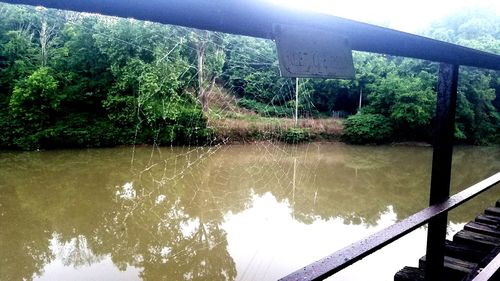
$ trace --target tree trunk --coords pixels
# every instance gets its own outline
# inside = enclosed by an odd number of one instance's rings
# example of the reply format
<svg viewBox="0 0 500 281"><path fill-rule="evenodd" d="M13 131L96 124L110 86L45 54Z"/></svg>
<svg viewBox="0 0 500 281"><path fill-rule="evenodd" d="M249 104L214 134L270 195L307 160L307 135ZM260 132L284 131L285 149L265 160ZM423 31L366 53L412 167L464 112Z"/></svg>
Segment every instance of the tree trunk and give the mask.
<svg viewBox="0 0 500 281"><path fill-rule="evenodd" d="M358 112L361 110L362 106L362 96L363 96L362 92L362 88L360 88L359 101Z"/></svg>
<svg viewBox="0 0 500 281"><path fill-rule="evenodd" d="M208 104L209 104L208 100L209 96L211 93L215 84L216 76L214 75L211 80L211 82L209 88L203 92L202 101L203 110L204 112L208 112Z"/></svg>
<svg viewBox="0 0 500 281"><path fill-rule="evenodd" d="M46 21L42 21L41 27L40 29L39 38L41 49L41 64L42 66L46 66L48 58L47 51L47 44L48 40L47 35L47 25Z"/></svg>
<svg viewBox="0 0 500 281"><path fill-rule="evenodd" d="M49 46L55 34L55 26L49 27L46 20L44 18L41 23L41 25L39 33L39 39L41 50L41 64L42 66L46 66L48 62L48 56Z"/></svg>
<svg viewBox="0 0 500 281"><path fill-rule="evenodd" d="M208 32L205 30L204 34L199 36L198 41L196 45L197 58L198 82L198 98L202 106L204 112L208 112L208 100L206 92L203 85L204 83L204 62L205 56L206 46L208 42Z"/></svg>

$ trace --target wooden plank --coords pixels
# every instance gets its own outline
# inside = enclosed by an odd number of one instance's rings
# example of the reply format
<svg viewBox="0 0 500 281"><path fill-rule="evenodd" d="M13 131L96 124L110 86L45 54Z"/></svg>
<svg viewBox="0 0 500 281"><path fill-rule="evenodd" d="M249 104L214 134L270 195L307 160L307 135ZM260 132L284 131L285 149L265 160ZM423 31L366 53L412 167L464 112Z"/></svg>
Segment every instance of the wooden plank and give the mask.
<svg viewBox="0 0 500 281"><path fill-rule="evenodd" d="M489 207L485 210L485 214L493 216L500 217L500 207Z"/></svg>
<svg viewBox="0 0 500 281"><path fill-rule="evenodd" d="M481 262L484 257L488 255L488 251L475 248L475 247L468 245L446 240L445 245L445 255L455 258L460 259L471 262L477 263Z"/></svg>
<svg viewBox="0 0 500 281"><path fill-rule="evenodd" d="M478 216L477 216L475 220L477 222L493 225L497 225L496 226L500 225L500 217L493 216L482 214Z"/></svg>
<svg viewBox="0 0 500 281"><path fill-rule="evenodd" d="M464 227L464 229L470 231L487 235L495 237L500 237L500 232L498 228L493 226L476 222L468 222Z"/></svg>
<svg viewBox="0 0 500 281"><path fill-rule="evenodd" d="M490 251L497 246L500 245L500 238L498 238L486 235L465 230L462 230L454 235L453 241L465 244L482 249Z"/></svg>
<svg viewBox="0 0 500 281"><path fill-rule="evenodd" d="M424 272L422 269L413 267L404 267L404 268L397 272L394 277L394 281L423 281L424 279Z"/></svg>
<svg viewBox="0 0 500 281"><path fill-rule="evenodd" d="M444 260L444 269L443 273L446 280L461 280L477 267L477 263L474 263L451 257L445 255ZM426 264L426 255L419 260L419 268L425 270Z"/></svg>

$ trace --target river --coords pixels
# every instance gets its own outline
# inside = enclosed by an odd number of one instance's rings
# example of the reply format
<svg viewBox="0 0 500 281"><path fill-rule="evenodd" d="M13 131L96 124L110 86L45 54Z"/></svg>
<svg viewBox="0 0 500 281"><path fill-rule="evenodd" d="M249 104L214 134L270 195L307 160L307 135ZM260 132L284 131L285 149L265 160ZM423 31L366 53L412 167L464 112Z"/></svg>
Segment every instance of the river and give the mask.
<svg viewBox="0 0 500 281"><path fill-rule="evenodd" d="M261 143L253 145L173 148L131 147L100 149L29 152L0 152L0 280L274 280L404 218L425 207L428 201L432 150L426 147L352 146L341 144L312 144L291 146ZM392 280L395 272L406 265L415 266L425 251L426 228L423 227L337 274L328 280ZM452 180L454 193L500 170L500 147L455 147ZM500 198L500 189L496 187L450 213L449 237L477 214Z"/></svg>

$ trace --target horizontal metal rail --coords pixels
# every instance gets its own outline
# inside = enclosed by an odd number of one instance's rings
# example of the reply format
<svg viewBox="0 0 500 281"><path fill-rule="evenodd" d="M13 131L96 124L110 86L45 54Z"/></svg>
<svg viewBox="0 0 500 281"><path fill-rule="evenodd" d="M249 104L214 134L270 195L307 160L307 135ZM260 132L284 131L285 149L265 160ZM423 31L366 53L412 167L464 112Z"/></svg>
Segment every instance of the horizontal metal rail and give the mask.
<svg viewBox="0 0 500 281"><path fill-rule="evenodd" d="M300 269L279 280L287 281L298 280L322 280L343 269L398 239L428 222L432 218L449 211L469 200L500 182L500 172L452 196L444 202L430 206L399 222L350 245L328 256Z"/></svg>
<svg viewBox="0 0 500 281"><path fill-rule="evenodd" d="M7 3L33 5L59 9L69 10L130 18L203 29L270 39L274 39L273 30L273 24L285 24L329 30L348 38L351 47L355 50L421 59L458 65L464 65L489 69L500 70L500 56L493 54L386 28L328 15L288 8L262 0L147 0L73 0L69 1L55 0L0 0Z"/></svg>
<svg viewBox="0 0 500 281"><path fill-rule="evenodd" d="M495 280L499 280L497 279L490 279L495 275L496 278L500 277L500 272L498 275L497 272L500 267L500 254L498 254L486 267L481 270L481 272L471 281L482 281Z"/></svg>

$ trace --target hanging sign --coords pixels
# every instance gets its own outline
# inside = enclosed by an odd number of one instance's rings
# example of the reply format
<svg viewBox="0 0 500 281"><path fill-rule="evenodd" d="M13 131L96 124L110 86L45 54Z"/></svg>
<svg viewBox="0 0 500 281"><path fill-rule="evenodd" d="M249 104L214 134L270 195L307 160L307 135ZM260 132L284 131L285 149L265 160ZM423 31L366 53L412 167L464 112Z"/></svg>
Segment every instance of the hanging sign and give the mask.
<svg viewBox="0 0 500 281"><path fill-rule="evenodd" d="M347 38L325 30L305 28L296 26L284 25L274 25L274 35L277 46L280 70L282 76L287 77L333 78L350 79L354 79L354 67L353 63L352 52Z"/></svg>

